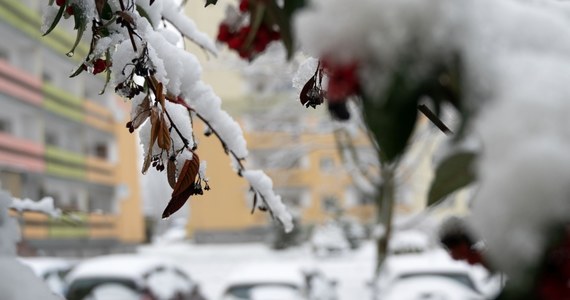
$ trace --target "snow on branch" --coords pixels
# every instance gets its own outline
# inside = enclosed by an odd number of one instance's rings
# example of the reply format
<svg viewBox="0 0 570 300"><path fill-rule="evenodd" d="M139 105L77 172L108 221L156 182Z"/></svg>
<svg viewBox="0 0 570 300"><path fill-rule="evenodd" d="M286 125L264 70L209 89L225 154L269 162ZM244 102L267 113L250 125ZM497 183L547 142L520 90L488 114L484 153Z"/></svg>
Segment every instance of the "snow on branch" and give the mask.
<svg viewBox="0 0 570 300"><path fill-rule="evenodd" d="M220 140L225 151L239 163L238 174L243 175L246 170L241 162L248 156L245 138L237 122L221 108L221 100L210 87L200 80L202 69L196 56L179 47L179 33L213 55L218 54L214 42L204 33L198 30L194 21L185 16L180 6L173 0L150 1L122 0L69 0L55 2L44 16L43 32L47 34L64 18L73 17L79 41L87 29L92 31L89 53L82 64L72 73L71 78L85 71L95 74L106 72L108 82L113 86L116 93L132 101L131 121L126 124L130 133L138 129L145 152L142 174L152 167L160 171L166 170L168 181L173 189L170 201L162 216L167 217L182 207L190 195L202 195L204 190L209 190L208 180L205 176L205 164L198 158L198 149L193 130L193 118L197 117L203 121ZM268 203L267 208L284 224L286 231L291 229L290 218L279 197L271 191L271 185L250 181L251 188ZM168 29L164 22L168 22L178 33ZM73 48L68 54L73 55Z"/></svg>

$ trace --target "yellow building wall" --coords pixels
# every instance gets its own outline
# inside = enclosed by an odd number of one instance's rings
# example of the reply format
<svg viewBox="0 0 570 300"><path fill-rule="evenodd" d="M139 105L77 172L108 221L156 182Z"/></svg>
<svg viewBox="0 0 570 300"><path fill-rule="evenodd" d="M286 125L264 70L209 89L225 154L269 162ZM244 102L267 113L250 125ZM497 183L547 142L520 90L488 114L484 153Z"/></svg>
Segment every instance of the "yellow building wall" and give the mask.
<svg viewBox="0 0 570 300"><path fill-rule="evenodd" d="M141 154L136 139L137 134L132 134L126 129L124 124L128 121L129 116L125 113L125 119L121 122L116 123L114 130L117 142L118 156L116 178L116 184L126 187L127 191L126 196L118 200L119 206L119 212L116 219L117 235L121 241L128 243L138 243L144 241L144 219L142 209L142 203L141 188L139 178L140 167L138 161ZM128 111L128 108L122 100L116 100L123 107L124 112Z"/></svg>
<svg viewBox="0 0 570 300"><path fill-rule="evenodd" d="M251 214L251 208L250 203L247 199L248 186L246 180L238 176L233 170L230 164L230 158L224 152L218 139L214 136L206 137L202 135L198 135L199 146L197 152L201 160L207 162L206 176L208 177L211 190L205 191L203 195L190 197L190 215L187 227L190 237L195 230L236 230L262 226L267 223L268 214L263 212L257 211ZM203 132L203 124L199 121L195 122L196 132Z"/></svg>

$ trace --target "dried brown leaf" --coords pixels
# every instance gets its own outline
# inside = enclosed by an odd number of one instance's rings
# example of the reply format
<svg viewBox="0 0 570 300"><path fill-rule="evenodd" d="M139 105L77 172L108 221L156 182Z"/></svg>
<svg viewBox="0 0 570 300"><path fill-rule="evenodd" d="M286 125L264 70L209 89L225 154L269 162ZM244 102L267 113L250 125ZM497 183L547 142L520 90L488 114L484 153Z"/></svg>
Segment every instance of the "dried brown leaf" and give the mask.
<svg viewBox="0 0 570 300"><path fill-rule="evenodd" d="M167 176L169 185L174 189L176 184L176 164L174 159L169 159L167 165Z"/></svg>
<svg viewBox="0 0 570 300"><path fill-rule="evenodd" d="M133 26L135 26L135 23L133 18L125 11L117 11L116 13L123 19L129 23Z"/></svg>
<svg viewBox="0 0 570 300"><path fill-rule="evenodd" d="M158 137L160 130L160 124L162 120L161 116L160 118L160 113L156 107L152 107L150 115L151 128L151 132L149 148L149 152L153 152L151 151Z"/></svg>
<svg viewBox="0 0 570 300"><path fill-rule="evenodd" d="M142 174L146 174L151 164L151 159L152 153L149 151L145 157L142 168Z"/></svg>
<svg viewBox="0 0 570 300"><path fill-rule="evenodd" d="M102 14L103 8L105 4L106 0L95 0L96 9L99 15L101 15Z"/></svg>
<svg viewBox="0 0 570 300"><path fill-rule="evenodd" d="M171 141L170 132L164 118L163 114L161 117L162 121L160 122L159 123L158 135L157 140L158 145L161 149L168 150L170 149L171 145Z"/></svg>
<svg viewBox="0 0 570 300"><path fill-rule="evenodd" d="M167 218L175 212L180 209L190 196L194 194L194 185L199 169L199 158L197 154L193 153L193 158L185 162L183 167L177 180L170 200L162 215L162 218Z"/></svg>
<svg viewBox="0 0 570 300"><path fill-rule="evenodd" d="M156 86L156 96L160 103L163 110L165 110L165 96L163 93L163 85L160 81Z"/></svg>
<svg viewBox="0 0 570 300"><path fill-rule="evenodd" d="M315 84L315 77L311 77L306 83L303 87L300 94L300 101L302 105L306 105L310 100L311 96L310 98L309 93L314 86Z"/></svg>
<svg viewBox="0 0 570 300"><path fill-rule="evenodd" d="M135 129L139 128L146 120L151 114L150 103L150 99L147 95L143 100L137 107L135 111L135 116L132 120L132 127Z"/></svg>

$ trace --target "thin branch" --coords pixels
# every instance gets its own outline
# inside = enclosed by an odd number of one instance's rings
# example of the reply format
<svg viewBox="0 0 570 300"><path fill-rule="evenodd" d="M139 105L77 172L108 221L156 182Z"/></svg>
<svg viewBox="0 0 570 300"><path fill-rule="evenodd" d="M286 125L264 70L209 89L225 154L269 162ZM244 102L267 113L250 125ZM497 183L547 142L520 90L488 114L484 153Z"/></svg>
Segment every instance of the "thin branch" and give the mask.
<svg viewBox="0 0 570 300"><path fill-rule="evenodd" d="M425 104L421 104L418 106L418 110L424 114L429 120L445 134L448 135L453 134L453 132L434 114Z"/></svg>

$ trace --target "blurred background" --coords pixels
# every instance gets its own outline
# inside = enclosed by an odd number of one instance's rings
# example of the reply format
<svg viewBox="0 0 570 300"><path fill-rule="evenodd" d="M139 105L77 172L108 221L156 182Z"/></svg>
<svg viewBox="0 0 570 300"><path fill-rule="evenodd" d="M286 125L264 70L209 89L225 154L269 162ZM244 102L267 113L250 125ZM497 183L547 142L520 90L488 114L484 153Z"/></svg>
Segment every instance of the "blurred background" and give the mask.
<svg viewBox="0 0 570 300"><path fill-rule="evenodd" d="M294 215L296 226L293 232L285 234L269 215L259 211L251 213L252 201L246 181L236 175L218 140L202 134L204 125L196 121L195 127L201 158L207 161L207 176L212 189L201 196L192 197L185 208L166 220L159 218L172 192L164 174L151 169L147 175L141 175L141 151L136 134L130 134L124 125L130 120L130 104L115 96L111 89L100 95L106 79L85 72L72 80L68 76L87 54L88 45L80 45L72 57L65 56L74 40L71 21L42 38L40 30L42 22L41 11L48 1L34 0L0 0L0 129L0 186L15 198L36 201L51 197L61 213L51 215L31 211L10 212L20 223L22 238L18 245L18 256L43 272L55 270L51 276L40 272L63 296L71 279L64 278L72 267L96 256L120 253L136 253L172 259L202 288L201 296L213 300L230 291L231 274L249 268L252 263L289 261L302 264L304 274L325 274L328 282L337 287L339 299L354 299L371 296L375 254L371 238L382 230L375 227L376 213L373 193L361 186L353 174L356 167L372 178L378 175L377 159L367 137L356 127L347 126L331 120L326 109L306 109L298 102L298 91L293 87L292 78L304 58L300 55L287 62L281 44L271 45L264 55L249 63L220 47L219 58L207 57L201 49L189 44L184 46L200 59L204 68L203 77L224 101L223 107L242 125L249 149L247 167L266 170L274 182L274 188ZM461 216L467 212L469 190L454 194L445 204L424 213L426 191L433 176L433 153L438 145L438 130L423 120L424 126L416 133L413 145L402 165L398 180L400 186L396 208L397 238L395 253L420 253L437 248L437 225L449 215ZM214 39L225 9L225 2L205 8L203 1L187 1L185 9L202 30ZM350 144L358 165L348 165L339 151ZM229 293L241 300L239 291ZM73 278L82 278L80 270Z"/></svg>

